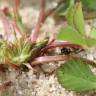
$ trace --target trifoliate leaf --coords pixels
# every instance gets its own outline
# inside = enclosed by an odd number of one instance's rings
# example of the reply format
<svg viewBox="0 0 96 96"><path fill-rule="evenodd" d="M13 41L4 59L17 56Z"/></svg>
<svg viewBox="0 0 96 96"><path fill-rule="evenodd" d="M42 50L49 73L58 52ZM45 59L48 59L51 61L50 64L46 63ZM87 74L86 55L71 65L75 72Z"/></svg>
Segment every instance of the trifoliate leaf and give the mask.
<svg viewBox="0 0 96 96"><path fill-rule="evenodd" d="M67 20L68 24L66 27L62 28L61 29L58 34L57 37L57 39L67 41L72 43L76 43L81 45L86 48L89 47L91 47L96 44L96 38L92 38L92 34L91 36L90 34L91 37L87 37L85 34L86 32L85 31L84 24L84 20L83 16L81 3L78 3L71 9L70 10L66 15Z"/></svg>

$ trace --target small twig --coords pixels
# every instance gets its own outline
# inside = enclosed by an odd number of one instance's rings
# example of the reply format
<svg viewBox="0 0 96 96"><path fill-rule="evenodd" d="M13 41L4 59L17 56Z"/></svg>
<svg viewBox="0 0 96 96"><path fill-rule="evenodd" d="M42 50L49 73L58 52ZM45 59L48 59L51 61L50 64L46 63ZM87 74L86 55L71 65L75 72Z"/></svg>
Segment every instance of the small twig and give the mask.
<svg viewBox="0 0 96 96"><path fill-rule="evenodd" d="M31 65L36 65L42 63L42 64L56 61L64 61L68 60L69 56L63 55L59 55L55 56L45 56L39 57L35 59L33 60L35 61L32 61Z"/></svg>

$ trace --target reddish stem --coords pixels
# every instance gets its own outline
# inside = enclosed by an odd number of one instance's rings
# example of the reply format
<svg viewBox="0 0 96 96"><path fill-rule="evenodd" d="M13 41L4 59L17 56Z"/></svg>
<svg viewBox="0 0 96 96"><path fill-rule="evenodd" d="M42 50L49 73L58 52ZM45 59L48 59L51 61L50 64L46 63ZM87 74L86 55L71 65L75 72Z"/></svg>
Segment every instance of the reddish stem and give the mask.
<svg viewBox="0 0 96 96"><path fill-rule="evenodd" d="M19 15L19 10L20 4L20 0L15 0L15 3L14 14L15 12L18 17Z"/></svg>
<svg viewBox="0 0 96 96"><path fill-rule="evenodd" d="M2 10L0 10L0 18L2 21L5 33L7 37L8 40L8 36L10 29L9 27L10 25L8 18L7 18Z"/></svg>
<svg viewBox="0 0 96 96"><path fill-rule="evenodd" d="M35 59L33 60L35 61L32 61L31 65L36 65L42 63L42 64L56 61L63 61L68 60L68 58L69 56L62 55L58 55L56 56L45 56L39 57Z"/></svg>
<svg viewBox="0 0 96 96"><path fill-rule="evenodd" d="M34 29L31 33L31 40L33 43L36 42L37 39L39 35L40 31L40 29L47 18L47 17L53 13L62 3L63 2L65 1L61 0L56 7L52 9L47 11L48 12L45 12L46 2L46 0L41 0L41 9L37 23Z"/></svg>
<svg viewBox="0 0 96 96"><path fill-rule="evenodd" d="M45 10L46 0L41 0L41 9L37 23L34 29L31 33L31 40L33 43L36 42L37 39L39 35L40 31L40 29L44 21Z"/></svg>
<svg viewBox="0 0 96 96"><path fill-rule="evenodd" d="M68 47L66 46L71 47L79 47L83 49L83 47L81 45L72 43L66 42L54 42L53 44L49 45L41 50L41 52L45 52L43 53L47 52L48 49L52 49L58 47Z"/></svg>
<svg viewBox="0 0 96 96"><path fill-rule="evenodd" d="M16 29L21 35L22 33L20 29L19 29L17 25L17 21L20 17L19 13L20 1L21 0L15 0L15 1L14 14L14 20L13 21Z"/></svg>

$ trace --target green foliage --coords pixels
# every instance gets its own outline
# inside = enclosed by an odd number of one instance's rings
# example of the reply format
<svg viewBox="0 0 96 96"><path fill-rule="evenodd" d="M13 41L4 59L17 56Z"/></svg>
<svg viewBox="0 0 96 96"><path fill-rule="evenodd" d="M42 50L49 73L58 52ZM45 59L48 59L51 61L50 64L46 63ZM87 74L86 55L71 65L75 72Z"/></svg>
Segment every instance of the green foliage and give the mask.
<svg viewBox="0 0 96 96"><path fill-rule="evenodd" d="M60 16L65 16L69 10L73 7L76 1L79 2L76 0L64 0L64 3L61 4L56 11L56 13ZM94 10L95 12L96 8L96 0L81 0L82 4L84 8L90 10Z"/></svg>
<svg viewBox="0 0 96 96"><path fill-rule="evenodd" d="M57 71L57 76L60 83L63 87L69 90L73 90L79 92L92 90L96 89L96 75L93 74L88 65L88 62L84 62L84 60L80 59L79 59L75 58L77 59L72 59L69 61L62 65L61 66Z"/></svg>
<svg viewBox="0 0 96 96"><path fill-rule="evenodd" d="M96 10L96 0L81 0L82 3L84 7L89 9Z"/></svg>
<svg viewBox="0 0 96 96"><path fill-rule="evenodd" d="M46 39L42 41L35 44L31 44L33 43L27 38L21 37L23 38L20 38L16 39L16 41L12 43L13 42L8 42L2 41L0 45L0 50L2 50L0 53L0 64L4 64L8 63L9 64L13 64L17 65L18 63L18 65L26 63L40 55L40 50L45 47L48 43L48 39Z"/></svg>
<svg viewBox="0 0 96 96"><path fill-rule="evenodd" d="M64 0L64 3L61 4L56 11L56 15L57 14L61 16L65 16L69 10L74 4L74 1L76 0Z"/></svg>
<svg viewBox="0 0 96 96"><path fill-rule="evenodd" d="M63 28L62 28L59 33L58 35L58 39L63 40L65 40L72 43L77 43L83 45L87 44L86 43L86 42L82 36L83 35L80 35L78 31L71 26L67 26Z"/></svg>
<svg viewBox="0 0 96 96"><path fill-rule="evenodd" d="M67 12L66 17L68 24L66 27L62 28L61 29L57 37L59 40L63 40L73 43L77 43L83 46L83 47L87 47L85 48L93 46L95 43L96 45L96 39L95 39L91 37L87 38L85 34L84 21L82 10L82 8L81 3L77 3L74 7L72 7L68 13Z"/></svg>
<svg viewBox="0 0 96 96"><path fill-rule="evenodd" d="M61 85L65 88L69 90L71 90L79 92L92 90L96 90L96 77L92 72L88 65L90 63L86 62L85 62L81 59L73 58L75 59L72 59L68 61L57 70L57 77ZM65 16L68 24L65 27L61 28L57 36L58 39L61 40L67 41L73 43L79 44L83 46L85 48L91 47L92 46L96 44L96 29L94 28L93 27L88 38L86 35L84 34L86 34L84 24L84 19L82 10L82 6L81 3L78 3L72 7L68 10L66 15Z"/></svg>
<svg viewBox="0 0 96 96"><path fill-rule="evenodd" d="M66 17L68 24L75 28L81 35L84 35L85 30L84 27L84 20L83 16L82 7L81 3L78 3L70 9L66 15Z"/></svg>
<svg viewBox="0 0 96 96"><path fill-rule="evenodd" d="M19 39L15 42L8 45L7 47L6 54L6 58L9 63L14 64L21 64L25 62L28 62L30 59L32 52L33 43L32 45L31 42L27 41L25 40L27 39L22 38L20 39Z"/></svg>
<svg viewBox="0 0 96 96"><path fill-rule="evenodd" d="M49 41L45 40L41 42L35 43L37 44L32 44L31 41L27 40L28 39L20 38L22 39L18 39L17 42L12 43L8 45L6 53L6 58L9 63L14 64L22 64L28 62L33 59L37 56L41 55L39 53L42 48L45 47L48 42Z"/></svg>

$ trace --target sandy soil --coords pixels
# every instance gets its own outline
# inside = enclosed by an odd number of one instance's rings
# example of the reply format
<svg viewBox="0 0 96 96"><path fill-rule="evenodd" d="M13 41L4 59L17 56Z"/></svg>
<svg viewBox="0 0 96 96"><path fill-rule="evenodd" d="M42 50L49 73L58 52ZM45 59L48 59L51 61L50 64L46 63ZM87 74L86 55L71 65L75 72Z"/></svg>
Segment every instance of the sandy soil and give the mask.
<svg viewBox="0 0 96 96"><path fill-rule="evenodd" d="M96 96L94 92L88 93L76 93L72 91L67 91L66 89L62 88L60 84L58 82L54 72L51 74L50 74L52 70L56 70L55 69L58 65L58 63L51 63L49 64L44 65L40 66L36 66L32 68L33 69L28 71L30 72L23 72L17 71L11 68L5 72L3 73L0 72L0 84L1 84L7 81L12 81L12 85L10 86L5 90L0 91L0 96ZM22 2L20 13L23 19L23 21L27 26L28 28L32 29L34 27L37 20L39 11L37 5L38 0L21 0ZM51 32L47 34L49 34L54 31L55 33L59 29L62 24L60 25L56 25L55 21L51 18L48 18L48 19L45 24L43 28L42 27L42 31L47 32ZM0 0L0 6L1 8L5 6L9 6L7 0ZM95 52L93 57L93 51L86 54L87 58L96 59L96 55ZM0 22L0 33L3 33L2 25ZM51 4L55 5L55 3L50 4L53 5ZM43 71L41 70L43 67ZM50 7L49 4L48 6ZM94 70L95 72L95 69Z"/></svg>

